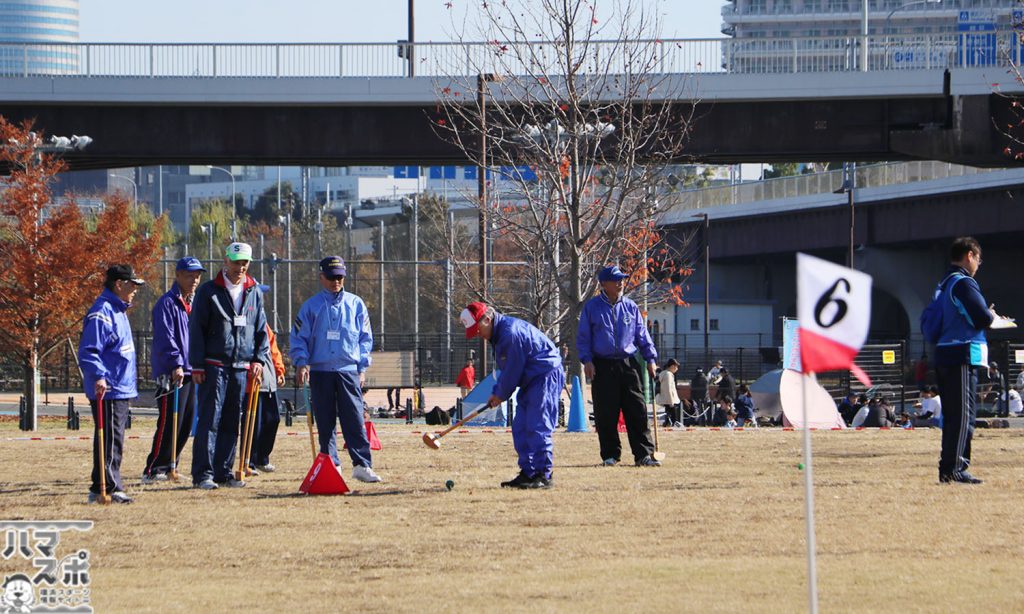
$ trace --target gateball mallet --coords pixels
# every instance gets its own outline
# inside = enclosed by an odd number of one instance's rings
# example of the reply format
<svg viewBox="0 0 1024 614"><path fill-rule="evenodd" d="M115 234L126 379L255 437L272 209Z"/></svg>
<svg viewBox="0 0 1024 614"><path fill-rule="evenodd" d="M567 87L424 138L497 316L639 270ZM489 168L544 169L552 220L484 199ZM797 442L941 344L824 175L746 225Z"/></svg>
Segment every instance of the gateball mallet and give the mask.
<svg viewBox="0 0 1024 614"><path fill-rule="evenodd" d="M424 433L422 438L424 443L429 447L435 449L440 449L440 439L449 433L465 424L484 411L490 409L490 405L486 403L479 408L445 430L439 433Z"/></svg>
<svg viewBox="0 0 1024 614"><path fill-rule="evenodd" d="M110 504L112 501L111 495L107 493L106 476L105 441L104 396L104 392L99 392L96 399L97 409L97 421L99 440L100 492L96 500L102 504Z"/></svg>
<svg viewBox="0 0 1024 614"><path fill-rule="evenodd" d="M178 423L178 413L179 391L180 386L176 386L173 392L172 426L171 465L170 480L179 481L180 477L177 467Z"/></svg>

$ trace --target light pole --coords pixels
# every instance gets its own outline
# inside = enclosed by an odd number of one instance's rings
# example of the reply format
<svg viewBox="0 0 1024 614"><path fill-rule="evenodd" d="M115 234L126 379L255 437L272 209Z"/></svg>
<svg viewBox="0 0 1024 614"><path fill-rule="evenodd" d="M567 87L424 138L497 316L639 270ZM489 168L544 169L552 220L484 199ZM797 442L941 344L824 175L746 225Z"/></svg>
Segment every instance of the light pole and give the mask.
<svg viewBox="0 0 1024 614"><path fill-rule="evenodd" d="M835 194L847 193L848 197L849 235L848 241L847 268L854 268L855 225L855 196L854 192L856 187L856 162L852 162L843 164L843 182L840 188L834 191Z"/></svg>
<svg viewBox="0 0 1024 614"><path fill-rule="evenodd" d="M487 154L487 120L486 115L487 83L500 81L502 77L493 73L479 73L477 80L477 99L480 116L479 164L477 171L478 175L477 179L479 216L478 222L479 244L479 270L482 298L485 304L488 300L487 241L488 233L488 203L486 175L488 165ZM488 365L486 349L486 340L480 337L481 371L486 377Z"/></svg>
<svg viewBox="0 0 1024 614"><path fill-rule="evenodd" d="M692 217L703 219L702 227L704 278L704 320L703 324L704 344L704 363L706 368L710 361L709 344L709 331L710 275L710 224L709 217L707 213L693 215Z"/></svg>
<svg viewBox="0 0 1024 614"><path fill-rule="evenodd" d="M236 192L235 187L235 177L229 170L224 168L210 165L207 165L207 169L216 170L226 173L231 178L231 193L228 200L231 210L232 215L231 240L235 241L237 236L236 229L236 224L237 220L236 215L236 210L234 201Z"/></svg>
<svg viewBox="0 0 1024 614"><path fill-rule="evenodd" d="M408 66L408 77L415 77L415 56L414 47L415 39L414 0L408 0L408 45L406 51Z"/></svg>
<svg viewBox="0 0 1024 614"><path fill-rule="evenodd" d="M201 225L201 229L207 234L208 244L208 258L212 264L214 260L213 251L213 241L214 225L211 221L211 223Z"/></svg>
<svg viewBox="0 0 1024 614"><path fill-rule="evenodd" d="M916 0L909 2L905 3L900 6L895 8L887 15L886 20L886 25L890 21L894 14L902 10L911 6L925 4L941 4L943 0Z"/></svg>
<svg viewBox="0 0 1024 614"><path fill-rule="evenodd" d="M112 173L108 173L108 177L112 179L118 179L123 180L128 182L132 185L133 189L133 209L137 211L138 205L138 188L137 183L133 180L125 176Z"/></svg>

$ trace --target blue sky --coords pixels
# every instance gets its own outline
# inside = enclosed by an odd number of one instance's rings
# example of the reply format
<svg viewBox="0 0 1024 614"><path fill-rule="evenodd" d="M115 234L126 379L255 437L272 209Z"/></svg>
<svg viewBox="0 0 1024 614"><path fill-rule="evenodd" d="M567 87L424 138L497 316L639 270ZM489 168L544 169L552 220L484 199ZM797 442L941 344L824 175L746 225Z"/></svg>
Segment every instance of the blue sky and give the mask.
<svg viewBox="0 0 1024 614"><path fill-rule="evenodd" d="M406 38L408 0L80 0L80 40L84 42L383 42ZM718 0L661 0L658 5L662 14L663 38L720 38L720 10L724 3ZM416 0L416 39L422 41L444 41L452 39L452 13L477 4L481 0L450 0L454 9L445 8L448 0ZM617 0L597 0L599 6L608 6Z"/></svg>

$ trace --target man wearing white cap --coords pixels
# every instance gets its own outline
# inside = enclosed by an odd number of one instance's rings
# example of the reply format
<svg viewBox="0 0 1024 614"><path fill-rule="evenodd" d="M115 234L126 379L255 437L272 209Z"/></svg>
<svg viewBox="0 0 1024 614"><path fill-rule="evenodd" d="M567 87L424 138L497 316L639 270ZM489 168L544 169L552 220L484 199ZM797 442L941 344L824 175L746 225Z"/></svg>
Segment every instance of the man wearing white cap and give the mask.
<svg viewBox="0 0 1024 614"><path fill-rule="evenodd" d="M203 284L196 293L189 319L189 361L193 369L193 382L199 386L198 422L193 445L192 478L194 487L211 490L221 485L232 487L245 487L244 481L233 479L232 470L248 374L261 373L263 361L270 353L262 294L255 280L247 274L252 256L251 245L236 242L229 245L225 253L224 267L214 279Z"/></svg>

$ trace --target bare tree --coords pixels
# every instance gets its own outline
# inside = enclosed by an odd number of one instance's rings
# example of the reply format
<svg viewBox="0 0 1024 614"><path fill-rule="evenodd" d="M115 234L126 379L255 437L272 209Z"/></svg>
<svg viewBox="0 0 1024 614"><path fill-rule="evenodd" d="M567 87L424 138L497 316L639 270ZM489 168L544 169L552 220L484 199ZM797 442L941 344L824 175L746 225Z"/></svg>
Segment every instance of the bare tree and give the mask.
<svg viewBox="0 0 1024 614"><path fill-rule="evenodd" d="M603 264L632 262L633 298L647 286L649 270L677 260L681 246L668 247L650 226L659 208L670 206L666 166L680 161L692 118L694 104L677 102L692 83L687 76L663 73L665 44L660 42L657 3L640 0L606 1L598 9L598 0L511 0L481 3L477 12L466 19L473 36L490 42L475 46L464 33L455 36L465 47L465 56L436 82L440 101L434 122L437 133L457 146L473 164L491 169L490 184L498 176L512 189L478 204L490 219L495 244L528 261L516 277L526 283L513 292L487 297L499 308L528 318L560 342L570 342L573 369L578 372L575 330L583 305L597 288L596 273ZM457 273L476 296L488 296L474 267L462 266ZM680 261L678 270L665 277L679 282L689 271ZM678 289L664 295L679 298Z"/></svg>
<svg viewBox="0 0 1024 614"><path fill-rule="evenodd" d="M1009 110L1005 117L993 118L993 124L1006 138L1009 143L1002 152L1009 158L1017 161L1024 160L1024 96L1008 94L997 90L997 94L1009 100ZM1015 60L1015 55L1011 49L1004 49L1002 53L1009 66L1009 72L1017 85L1024 85L1024 74L1021 67ZM1013 43L1019 46L1024 46L1024 22L1013 22L1012 26L1014 34ZM1024 0L1017 0L1017 6L1024 8Z"/></svg>

